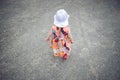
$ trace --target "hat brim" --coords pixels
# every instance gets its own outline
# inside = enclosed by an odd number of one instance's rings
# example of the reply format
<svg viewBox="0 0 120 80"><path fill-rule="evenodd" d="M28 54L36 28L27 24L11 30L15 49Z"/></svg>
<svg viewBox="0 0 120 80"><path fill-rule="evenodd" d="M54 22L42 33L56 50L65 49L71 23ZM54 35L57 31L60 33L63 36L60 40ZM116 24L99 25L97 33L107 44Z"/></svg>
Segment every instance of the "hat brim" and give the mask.
<svg viewBox="0 0 120 80"><path fill-rule="evenodd" d="M54 25L58 26L59 27L64 27L68 26L69 22L68 21L69 15L68 15L66 20L64 22L60 22L56 20L56 14L54 17Z"/></svg>

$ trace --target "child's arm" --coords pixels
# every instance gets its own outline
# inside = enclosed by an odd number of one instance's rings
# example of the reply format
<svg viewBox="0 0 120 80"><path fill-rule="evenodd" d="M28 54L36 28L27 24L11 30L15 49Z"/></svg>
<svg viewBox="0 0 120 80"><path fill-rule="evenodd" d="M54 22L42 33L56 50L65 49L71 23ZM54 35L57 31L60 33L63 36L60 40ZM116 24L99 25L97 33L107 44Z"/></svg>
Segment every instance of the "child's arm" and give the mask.
<svg viewBox="0 0 120 80"><path fill-rule="evenodd" d="M72 38L71 31L70 33L69 31L69 35L72 40Z"/></svg>
<svg viewBox="0 0 120 80"><path fill-rule="evenodd" d="M68 34L71 40L71 43L73 43L71 32L69 27L69 33Z"/></svg>
<svg viewBox="0 0 120 80"><path fill-rule="evenodd" d="M48 34L48 35L46 39L46 41L49 41L52 34L52 29L51 29Z"/></svg>
<svg viewBox="0 0 120 80"><path fill-rule="evenodd" d="M70 32L69 35L68 35L70 39L70 42L73 43L72 36Z"/></svg>

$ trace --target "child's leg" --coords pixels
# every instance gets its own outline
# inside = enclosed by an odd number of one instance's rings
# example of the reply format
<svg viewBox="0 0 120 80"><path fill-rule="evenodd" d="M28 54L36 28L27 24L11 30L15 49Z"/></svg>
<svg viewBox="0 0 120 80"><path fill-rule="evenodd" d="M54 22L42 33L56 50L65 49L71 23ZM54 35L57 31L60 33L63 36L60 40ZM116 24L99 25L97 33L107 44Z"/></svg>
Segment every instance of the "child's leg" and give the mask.
<svg viewBox="0 0 120 80"><path fill-rule="evenodd" d="M58 51L58 49L53 49L54 56L59 56Z"/></svg>
<svg viewBox="0 0 120 80"><path fill-rule="evenodd" d="M63 57L64 53L64 49L62 48L60 48L59 51L59 56L62 57Z"/></svg>

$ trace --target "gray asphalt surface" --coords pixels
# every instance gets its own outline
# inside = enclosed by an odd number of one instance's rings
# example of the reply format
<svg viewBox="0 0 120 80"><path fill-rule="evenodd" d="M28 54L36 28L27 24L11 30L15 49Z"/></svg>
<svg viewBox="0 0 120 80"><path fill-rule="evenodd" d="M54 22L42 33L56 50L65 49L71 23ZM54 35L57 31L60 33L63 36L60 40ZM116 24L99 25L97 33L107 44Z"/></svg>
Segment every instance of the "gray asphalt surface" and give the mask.
<svg viewBox="0 0 120 80"><path fill-rule="evenodd" d="M0 80L120 80L120 5L119 0L0 0ZM63 8L67 11L70 16L69 22L74 43L72 46L71 56L65 61L60 58L53 57L53 51L49 48L48 43L44 40L48 32L53 24L53 17L57 10Z"/></svg>

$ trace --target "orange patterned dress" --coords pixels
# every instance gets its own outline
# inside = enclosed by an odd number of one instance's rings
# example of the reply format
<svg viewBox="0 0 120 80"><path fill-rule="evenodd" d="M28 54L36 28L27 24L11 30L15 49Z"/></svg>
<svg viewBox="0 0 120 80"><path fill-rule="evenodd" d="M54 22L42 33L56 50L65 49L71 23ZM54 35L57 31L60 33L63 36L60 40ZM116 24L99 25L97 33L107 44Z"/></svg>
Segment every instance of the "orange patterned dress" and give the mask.
<svg viewBox="0 0 120 80"><path fill-rule="evenodd" d="M52 48L54 52L54 56L58 56L63 57L65 53L66 54L69 55L70 53L71 47L70 49L71 45L71 42L72 44L71 38L69 34L70 33L70 29L71 28L67 27L62 28L62 29L55 26L53 26L51 30L52 35L51 38L51 48Z"/></svg>

